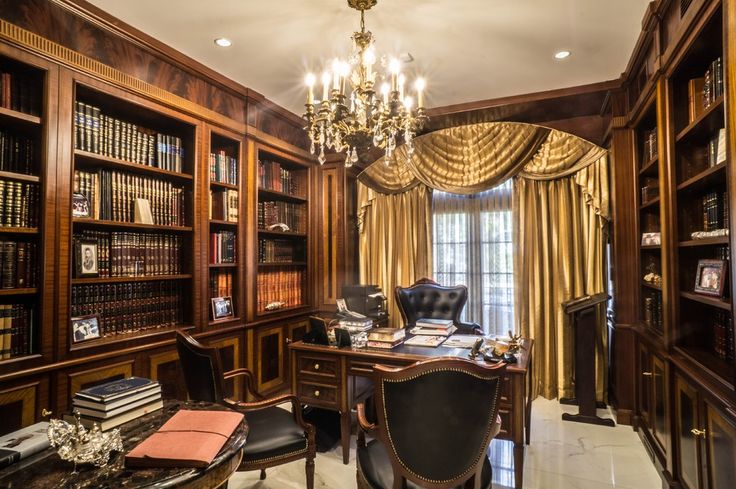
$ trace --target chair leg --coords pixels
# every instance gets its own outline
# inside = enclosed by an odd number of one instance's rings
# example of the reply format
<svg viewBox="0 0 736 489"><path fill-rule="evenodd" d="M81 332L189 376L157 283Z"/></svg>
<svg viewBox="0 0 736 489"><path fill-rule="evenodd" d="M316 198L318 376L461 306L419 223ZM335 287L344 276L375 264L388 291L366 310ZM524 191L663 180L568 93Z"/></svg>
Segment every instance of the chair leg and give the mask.
<svg viewBox="0 0 736 489"><path fill-rule="evenodd" d="M261 469L260 474L260 480L265 480L266 478L266 471L265 469Z"/></svg>
<svg viewBox="0 0 736 489"><path fill-rule="evenodd" d="M309 457L306 461L306 479L307 489L314 489L314 483L315 465L314 458Z"/></svg>

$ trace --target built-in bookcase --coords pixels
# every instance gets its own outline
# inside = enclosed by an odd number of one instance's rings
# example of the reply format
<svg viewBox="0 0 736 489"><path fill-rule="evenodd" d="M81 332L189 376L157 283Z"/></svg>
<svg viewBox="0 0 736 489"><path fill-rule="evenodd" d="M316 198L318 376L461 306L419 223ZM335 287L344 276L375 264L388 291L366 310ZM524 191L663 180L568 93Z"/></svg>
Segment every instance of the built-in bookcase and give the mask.
<svg viewBox="0 0 736 489"><path fill-rule="evenodd" d="M72 349L134 339L142 335L164 333L193 322L193 247L196 216L193 202L196 160L196 125L156 110L77 81L74 87L72 114L73 161L71 179L71 218L72 226L70 253L70 329L68 335ZM86 338L75 329L75 318L96 317L99 337Z"/></svg>
<svg viewBox="0 0 736 489"><path fill-rule="evenodd" d="M229 137L211 130L210 135L207 167L208 195L208 211L207 216L209 235L207 255L208 259L209 277L206 309L209 315L210 326L241 320L244 316L244 306L241 302L241 293L245 263L242 253L244 223L242 209L242 140L233 135ZM222 312L222 317L217 317L212 299L222 307L226 307L229 298L230 310Z"/></svg>
<svg viewBox="0 0 736 489"><path fill-rule="evenodd" d="M257 235L256 250L257 254L256 293L256 315L264 315L308 306L310 301L307 290L309 268L308 263L310 174L309 163L277 150L257 145L255 152L256 181L258 186L256 216Z"/></svg>
<svg viewBox="0 0 736 489"><path fill-rule="evenodd" d="M0 54L0 353L0 363L32 357L40 352L40 325L42 321L44 244L45 219L43 214L45 189L47 115L45 111L45 96L47 88L47 71Z"/></svg>
<svg viewBox="0 0 736 489"><path fill-rule="evenodd" d="M727 150L724 110L726 81L723 60L723 15L719 7L697 35L697 39L676 66L669 80L669 89L671 97L673 142L671 148L670 168L675 186L673 213L676 218L673 233L677 240L674 255L677 312L679 316L674 329L674 346L695 362L733 385L736 378L734 366L734 349L735 345L732 316L731 245L729 207L731 172L731 157ZM723 282L723 294L712 296L696 291L696 284L705 285L710 280L706 272L698 275L698 263L705 259L725 260L727 267L719 281Z"/></svg>

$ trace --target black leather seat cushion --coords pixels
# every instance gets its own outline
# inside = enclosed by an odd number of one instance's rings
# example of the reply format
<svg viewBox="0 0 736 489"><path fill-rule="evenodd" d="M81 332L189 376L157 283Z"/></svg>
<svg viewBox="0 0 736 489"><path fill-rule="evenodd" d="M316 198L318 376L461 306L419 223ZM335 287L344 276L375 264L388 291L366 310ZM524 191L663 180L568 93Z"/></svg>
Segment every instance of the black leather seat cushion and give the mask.
<svg viewBox="0 0 736 489"><path fill-rule="evenodd" d="M246 420L249 426L249 433L244 449L244 463L253 462L283 456L307 449L307 441L303 429L295 421L292 413L278 407L272 407L246 413Z"/></svg>
<svg viewBox="0 0 736 489"><path fill-rule="evenodd" d="M373 440L364 447L358 447L357 452L357 459L358 469L367 483L373 488L378 489L391 489L393 486L393 472L388 454L384 445L379 440ZM486 456L483 462L483 466L481 476L481 488L487 489L491 489L492 470L490 462ZM421 489L421 487L407 480L407 489ZM458 489L462 487L458 485Z"/></svg>

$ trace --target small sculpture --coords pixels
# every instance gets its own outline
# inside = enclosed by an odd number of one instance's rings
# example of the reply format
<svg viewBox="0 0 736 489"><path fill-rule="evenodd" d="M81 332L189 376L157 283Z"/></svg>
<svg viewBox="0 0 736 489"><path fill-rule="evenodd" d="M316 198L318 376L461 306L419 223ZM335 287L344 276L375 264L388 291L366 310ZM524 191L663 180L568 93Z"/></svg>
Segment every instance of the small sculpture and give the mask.
<svg viewBox="0 0 736 489"><path fill-rule="evenodd" d="M73 473L77 473L77 464L91 464L98 467L104 467L108 463L111 451L123 451L123 446L119 428L103 434L96 422L89 431L81 424L79 412L75 411L75 423L71 424L60 419L50 419L47 434L51 447L56 448L58 454L62 460L71 461L75 464Z"/></svg>
<svg viewBox="0 0 736 489"><path fill-rule="evenodd" d="M286 304L284 301L275 301L266 305L265 308L267 311L271 311L276 310L283 308Z"/></svg>

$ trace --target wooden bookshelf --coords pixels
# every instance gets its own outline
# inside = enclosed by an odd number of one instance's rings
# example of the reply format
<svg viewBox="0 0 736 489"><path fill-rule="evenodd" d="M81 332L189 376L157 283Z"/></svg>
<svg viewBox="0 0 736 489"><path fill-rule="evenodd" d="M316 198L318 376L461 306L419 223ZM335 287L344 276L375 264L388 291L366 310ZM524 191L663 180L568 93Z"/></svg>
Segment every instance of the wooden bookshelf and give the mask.
<svg viewBox="0 0 736 489"><path fill-rule="evenodd" d="M176 275L161 275L139 276L106 277L76 278L72 278L72 284L93 284L116 283L139 282L162 281L188 280L192 278L192 274L180 274Z"/></svg>
<svg viewBox="0 0 736 489"><path fill-rule="evenodd" d="M158 168L111 157L105 156L82 150L76 149L74 153L76 166L79 168L91 167L95 168L101 166L118 169L133 173L147 174L154 176L193 181L193 176L188 174Z"/></svg>
<svg viewBox="0 0 736 489"><path fill-rule="evenodd" d="M0 107L0 119L3 123L27 127L28 126L39 126L43 123L41 117L25 113L4 107Z"/></svg>
<svg viewBox="0 0 736 489"><path fill-rule="evenodd" d="M76 225L82 225L91 227L112 228L126 230L160 230L174 232L191 232L194 228L190 226L172 226L116 221L103 220L90 218L73 218L73 223Z"/></svg>

